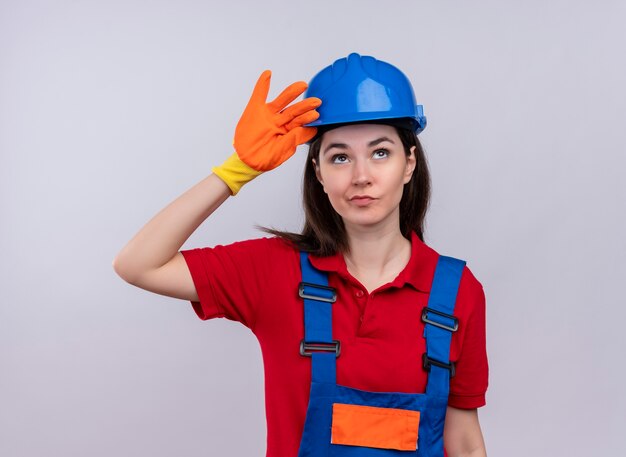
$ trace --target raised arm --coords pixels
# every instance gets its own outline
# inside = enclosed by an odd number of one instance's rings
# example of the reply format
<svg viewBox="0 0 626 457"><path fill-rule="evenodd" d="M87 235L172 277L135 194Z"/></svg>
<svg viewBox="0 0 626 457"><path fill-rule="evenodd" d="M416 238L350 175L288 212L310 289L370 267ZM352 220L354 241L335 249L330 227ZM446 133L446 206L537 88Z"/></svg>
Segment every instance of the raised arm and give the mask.
<svg viewBox="0 0 626 457"><path fill-rule="evenodd" d="M266 103L271 73L266 70L258 80L250 100L237 126L235 133L235 152L221 165L212 169L213 173L187 191L163 209L144 226L117 255L112 265L118 275L131 284L156 293L182 299L198 301L197 293L185 261L179 250L192 233L231 195L236 195L243 185L262 173L277 167L293 155L298 145L307 141L315 135L316 129L303 126L320 116L314 109L322 103L318 98L309 98L288 106L294 100L307 89L306 83L298 82L289 86L272 102Z"/></svg>
<svg viewBox="0 0 626 457"><path fill-rule="evenodd" d="M141 288L160 294L178 298L197 301L198 297L190 274L183 257L179 250L184 243L191 235L231 194L229 187L216 174L211 174L176 199L154 216L128 243L119 253L113 261L113 268L120 277L129 283Z"/></svg>

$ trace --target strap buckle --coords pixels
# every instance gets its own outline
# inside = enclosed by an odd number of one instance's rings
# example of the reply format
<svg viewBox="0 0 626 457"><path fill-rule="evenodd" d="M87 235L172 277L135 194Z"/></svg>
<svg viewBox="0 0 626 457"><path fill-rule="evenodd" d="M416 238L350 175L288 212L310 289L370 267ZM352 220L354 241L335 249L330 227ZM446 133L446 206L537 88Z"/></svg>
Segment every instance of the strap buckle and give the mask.
<svg viewBox="0 0 626 457"><path fill-rule="evenodd" d="M315 300L324 302L333 303L336 301L337 294L335 289L331 287L310 283L304 282L300 282L299 285L298 293L301 298ZM320 290L326 293L321 295L314 295L309 292L305 290L305 287Z"/></svg>
<svg viewBox="0 0 626 457"><path fill-rule="evenodd" d="M438 360L432 358L427 355L425 352L422 357L423 364L423 368L428 372L430 372L431 365L450 370L450 378L454 377L456 372L455 367L455 363L451 361L449 363L445 363Z"/></svg>
<svg viewBox="0 0 626 457"><path fill-rule="evenodd" d="M340 341L333 339L331 343L323 342L311 342L307 343L303 338L300 344L300 355L304 356L311 357L314 352L334 352L337 359L340 355L341 349Z"/></svg>
<svg viewBox="0 0 626 457"><path fill-rule="evenodd" d="M439 328L452 332L456 332L458 329L458 318L453 315L448 314L432 309L433 308L424 307L422 311L421 319L424 323L433 325ZM444 321L447 319L451 322L443 322L437 321L428 317L429 312L437 316L444 318Z"/></svg>

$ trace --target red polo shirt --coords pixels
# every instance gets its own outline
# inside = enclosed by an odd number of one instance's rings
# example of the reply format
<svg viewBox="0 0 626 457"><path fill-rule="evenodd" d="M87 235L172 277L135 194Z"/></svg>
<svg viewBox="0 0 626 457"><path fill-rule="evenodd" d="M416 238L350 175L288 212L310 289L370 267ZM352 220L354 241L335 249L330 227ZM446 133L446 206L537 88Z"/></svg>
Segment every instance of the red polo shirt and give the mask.
<svg viewBox="0 0 626 457"><path fill-rule="evenodd" d="M297 456L307 408L311 375L311 358L299 356L299 344L304 335L303 304L297 293L301 277L298 251L280 238L260 238L212 248L201 248L182 251L197 290L200 301L191 303L201 320L222 317L241 322L255 334L260 344L264 362L265 375L268 457ZM329 285L337 289L338 300L333 304L333 337L341 341L342 352L337 361L337 382L342 385L370 391L421 393L425 391L427 376L421 365L421 357L425 349L420 312L427 303L438 254L413 234L411 258L405 268L393 281L378 288L370 294L348 271L342 254L326 257L309 256L314 267L329 272ZM460 329L452 335L451 360L456 361L456 376L451 379L449 405L458 408L475 408L484 405L488 376L485 336L485 300L482 286L466 266L462 275L455 310Z"/></svg>

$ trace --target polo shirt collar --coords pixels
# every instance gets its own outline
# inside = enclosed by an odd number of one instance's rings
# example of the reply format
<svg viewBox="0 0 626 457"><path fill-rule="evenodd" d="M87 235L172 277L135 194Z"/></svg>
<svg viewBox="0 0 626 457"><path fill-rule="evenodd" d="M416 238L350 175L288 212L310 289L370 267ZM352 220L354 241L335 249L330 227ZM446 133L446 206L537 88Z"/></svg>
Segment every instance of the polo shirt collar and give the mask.
<svg viewBox="0 0 626 457"><path fill-rule="evenodd" d="M402 287L406 284L409 284L419 291L426 292L430 291L438 254L419 239L415 232L411 232L411 256L409 261L405 267L393 281L388 285L392 287ZM309 254L309 258L312 265L319 270L329 272L333 272L348 280L354 279L347 269L345 259L342 253L338 253L324 258Z"/></svg>

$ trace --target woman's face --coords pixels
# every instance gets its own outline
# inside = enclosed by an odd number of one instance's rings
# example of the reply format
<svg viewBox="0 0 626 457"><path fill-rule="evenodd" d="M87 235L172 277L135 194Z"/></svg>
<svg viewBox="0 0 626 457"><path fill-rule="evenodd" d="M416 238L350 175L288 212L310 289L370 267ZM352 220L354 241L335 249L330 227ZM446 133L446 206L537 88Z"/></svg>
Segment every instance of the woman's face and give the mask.
<svg viewBox="0 0 626 457"><path fill-rule="evenodd" d="M355 124L330 130L322 136L319 160L313 159L317 177L335 210L342 218L346 227L378 227L389 224L399 225L399 206L403 193L403 186L410 181L415 165L414 146L408 157L396 130L393 126L374 124Z"/></svg>

